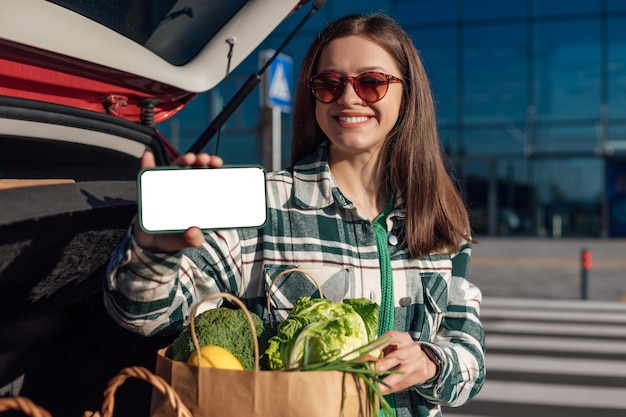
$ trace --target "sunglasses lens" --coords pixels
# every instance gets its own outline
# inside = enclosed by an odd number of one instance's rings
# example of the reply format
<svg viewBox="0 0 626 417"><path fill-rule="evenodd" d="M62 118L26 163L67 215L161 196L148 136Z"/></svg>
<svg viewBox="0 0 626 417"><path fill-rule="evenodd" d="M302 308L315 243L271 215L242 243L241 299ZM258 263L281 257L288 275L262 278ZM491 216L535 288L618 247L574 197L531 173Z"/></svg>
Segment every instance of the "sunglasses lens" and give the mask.
<svg viewBox="0 0 626 417"><path fill-rule="evenodd" d="M318 74L310 79L310 87L316 99L321 102L326 103L330 103L336 101L343 94L346 83L351 81L358 96L363 100L367 102L372 103L379 101L386 95L390 81L390 77L385 74L376 72L367 72L354 77L343 77L339 74L329 73Z"/></svg>
<svg viewBox="0 0 626 417"><path fill-rule="evenodd" d="M334 76L331 74L321 74L311 79L310 85L316 99L324 103L330 103L338 99L343 92L344 83L342 81L340 77Z"/></svg>
<svg viewBox="0 0 626 417"><path fill-rule="evenodd" d="M372 103L381 100L386 94L388 87L388 80L383 74L375 73L364 73L355 78L355 82L359 95L364 101Z"/></svg>

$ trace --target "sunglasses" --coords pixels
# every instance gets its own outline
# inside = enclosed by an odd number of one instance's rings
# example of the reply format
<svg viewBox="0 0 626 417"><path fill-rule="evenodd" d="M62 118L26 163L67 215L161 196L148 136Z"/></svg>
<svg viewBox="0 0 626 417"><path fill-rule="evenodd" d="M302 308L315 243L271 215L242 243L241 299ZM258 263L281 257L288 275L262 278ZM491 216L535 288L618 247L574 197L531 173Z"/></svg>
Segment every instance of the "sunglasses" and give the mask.
<svg viewBox="0 0 626 417"><path fill-rule="evenodd" d="M379 72L366 72L353 77L343 77L336 73L327 72L318 74L309 79L309 86L315 98L322 103L331 103L340 98L344 91L347 81L351 82L356 93L361 99L369 103L374 103L379 101L385 97L390 83L400 83L404 82L400 78Z"/></svg>

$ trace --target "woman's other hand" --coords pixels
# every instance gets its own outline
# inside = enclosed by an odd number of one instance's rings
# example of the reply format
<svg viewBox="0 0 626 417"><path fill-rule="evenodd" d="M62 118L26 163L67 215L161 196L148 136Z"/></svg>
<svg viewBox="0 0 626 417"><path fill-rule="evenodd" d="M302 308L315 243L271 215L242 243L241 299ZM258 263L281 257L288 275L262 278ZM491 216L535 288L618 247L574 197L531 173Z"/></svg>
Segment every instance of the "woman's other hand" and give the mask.
<svg viewBox="0 0 626 417"><path fill-rule="evenodd" d="M175 252L188 247L199 247L205 239L202 232L198 227L191 227L181 233L152 234L144 232L139 226L138 222L134 222L133 236L137 244L144 249L154 252ZM197 154L187 153L177 157L171 164L175 166L192 166L218 168L223 165L223 160L218 156L214 156L204 153ZM152 168L156 166L154 156L151 152L145 152L141 159L141 168Z"/></svg>
<svg viewBox="0 0 626 417"><path fill-rule="evenodd" d="M381 393L385 395L407 389L415 385L421 384L435 377L437 371L437 367L422 350L419 343L415 342L407 332L389 331L381 335L391 337L391 339L387 346L383 349L384 357L377 362L377 368L382 371L391 370L398 372L385 376L383 380L385 384L380 384Z"/></svg>

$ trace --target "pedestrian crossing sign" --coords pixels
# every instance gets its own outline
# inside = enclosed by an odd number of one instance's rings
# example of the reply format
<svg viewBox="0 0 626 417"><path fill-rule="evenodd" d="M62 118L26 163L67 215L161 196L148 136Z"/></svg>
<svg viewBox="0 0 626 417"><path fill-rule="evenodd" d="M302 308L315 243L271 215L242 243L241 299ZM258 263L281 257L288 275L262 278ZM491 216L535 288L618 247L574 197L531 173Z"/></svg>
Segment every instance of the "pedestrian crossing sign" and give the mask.
<svg viewBox="0 0 626 417"><path fill-rule="evenodd" d="M266 105L271 108L279 108L284 112L291 112L293 69L293 58L282 54L279 54L270 65L266 76L265 89ZM264 51L264 59L268 59L273 55L274 51Z"/></svg>

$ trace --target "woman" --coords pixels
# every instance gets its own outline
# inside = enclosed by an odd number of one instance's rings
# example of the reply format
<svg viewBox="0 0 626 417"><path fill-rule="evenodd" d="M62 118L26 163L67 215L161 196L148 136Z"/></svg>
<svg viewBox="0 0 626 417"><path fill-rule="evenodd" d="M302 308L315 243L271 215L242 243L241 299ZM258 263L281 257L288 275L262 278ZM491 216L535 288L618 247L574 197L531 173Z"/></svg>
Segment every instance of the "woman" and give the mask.
<svg viewBox="0 0 626 417"><path fill-rule="evenodd" d="M480 291L466 279L472 241L467 212L443 162L436 128L435 113L427 76L410 38L393 20L381 15L351 15L333 22L315 38L303 61L295 99L291 148L293 167L267 175L269 221L264 228L206 232L192 227L182 234L148 235L135 224L128 237L113 254L107 275L105 300L108 311L123 326L146 335L178 331L187 320L190 307L209 292L230 291L242 299L252 311L267 319L263 306L269 281L283 270L298 266L314 276L328 299L366 297L380 304L380 332L392 338L378 367L398 371L386 377L381 388L399 416L440 416L440 405L460 406L476 395L484 381L484 333L479 317ZM294 273L270 294L276 319L284 318L299 296L312 295L316 289L302 274ZM174 162L180 165L222 166L220 157L186 154ZM142 161L144 167L155 165L149 153Z"/></svg>

